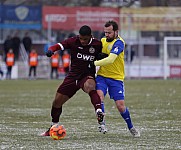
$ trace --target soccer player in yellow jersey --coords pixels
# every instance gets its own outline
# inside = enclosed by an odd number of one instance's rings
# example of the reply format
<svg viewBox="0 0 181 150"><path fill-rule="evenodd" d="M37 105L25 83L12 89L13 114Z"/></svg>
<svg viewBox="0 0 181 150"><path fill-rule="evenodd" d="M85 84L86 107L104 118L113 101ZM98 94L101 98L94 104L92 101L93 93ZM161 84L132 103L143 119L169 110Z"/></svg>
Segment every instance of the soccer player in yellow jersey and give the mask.
<svg viewBox="0 0 181 150"><path fill-rule="evenodd" d="M99 71L98 69L96 80L97 84L96 86L98 94L100 97L102 102L101 107L102 105L102 110L104 113L104 104L103 100L108 91L109 94L111 99L114 99L116 106L122 117L125 121L131 134L135 137L139 137L140 135L139 131L133 126L128 108L125 106L124 95L124 75L125 77L124 68L124 51L125 43L123 39L118 35L118 24L114 21L109 21L105 23L104 30L105 35L106 36L101 39L103 47L102 49L102 53L106 53L109 56L101 60L95 61L94 60L94 65L96 66L100 66ZM105 120L99 127L99 131L104 133L108 132L105 126Z"/></svg>

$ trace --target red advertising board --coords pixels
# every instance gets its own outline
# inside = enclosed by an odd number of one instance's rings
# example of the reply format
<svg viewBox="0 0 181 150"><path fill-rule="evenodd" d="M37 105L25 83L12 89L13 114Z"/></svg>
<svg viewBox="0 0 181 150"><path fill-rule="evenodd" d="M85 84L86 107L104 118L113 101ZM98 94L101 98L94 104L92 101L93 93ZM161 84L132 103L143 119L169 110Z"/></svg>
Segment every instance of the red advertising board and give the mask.
<svg viewBox="0 0 181 150"><path fill-rule="evenodd" d="M170 65L170 78L181 78L181 65Z"/></svg>
<svg viewBox="0 0 181 150"><path fill-rule="evenodd" d="M119 9L117 8L96 7L66 7L48 6L44 6L42 10L42 22L43 28L47 29L48 28L48 24L50 25L52 29L71 30L77 30L83 25L89 25L92 29L93 30L103 30L103 27L106 21L110 20L114 20L118 22L119 22Z"/></svg>

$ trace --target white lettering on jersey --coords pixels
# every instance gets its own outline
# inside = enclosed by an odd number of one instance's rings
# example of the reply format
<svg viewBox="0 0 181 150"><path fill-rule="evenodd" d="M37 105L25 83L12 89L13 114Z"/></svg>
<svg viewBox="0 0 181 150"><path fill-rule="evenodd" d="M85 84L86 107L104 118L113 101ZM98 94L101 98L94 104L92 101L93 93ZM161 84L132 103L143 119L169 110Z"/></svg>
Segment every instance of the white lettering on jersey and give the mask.
<svg viewBox="0 0 181 150"><path fill-rule="evenodd" d="M87 61L94 61L95 56L88 55L79 53L77 53L77 58Z"/></svg>

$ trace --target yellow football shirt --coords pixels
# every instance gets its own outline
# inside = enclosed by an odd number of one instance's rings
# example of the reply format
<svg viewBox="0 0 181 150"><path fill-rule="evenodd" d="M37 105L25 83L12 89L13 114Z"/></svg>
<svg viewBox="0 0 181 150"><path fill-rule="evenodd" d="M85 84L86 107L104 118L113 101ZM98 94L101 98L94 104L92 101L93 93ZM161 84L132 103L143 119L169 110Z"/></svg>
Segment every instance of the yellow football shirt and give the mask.
<svg viewBox="0 0 181 150"><path fill-rule="evenodd" d="M104 77L111 78L116 80L120 80L123 81L125 76L124 65L124 51L125 43L123 39L119 36L116 40L115 38L112 42L107 42L105 37L101 39L102 45L103 45L102 52L103 53L105 53L109 55L110 53L114 53L114 54L118 55L114 62L111 64L106 65L104 66L100 66L99 71L98 69L97 75L100 75Z"/></svg>

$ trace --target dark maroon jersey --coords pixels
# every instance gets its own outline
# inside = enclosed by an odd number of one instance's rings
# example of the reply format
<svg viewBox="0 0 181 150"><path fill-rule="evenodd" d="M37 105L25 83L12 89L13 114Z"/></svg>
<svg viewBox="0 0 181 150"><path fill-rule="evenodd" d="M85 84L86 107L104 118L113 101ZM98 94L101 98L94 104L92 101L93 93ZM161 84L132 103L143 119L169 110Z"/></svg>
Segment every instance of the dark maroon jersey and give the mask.
<svg viewBox="0 0 181 150"><path fill-rule="evenodd" d="M95 74L95 66L93 67L90 66L90 62L91 62L95 61L98 54L101 53L102 49L102 45L101 41L100 41L96 39L92 38L89 44L85 46L82 46L79 40L79 37L77 36L75 37L69 38L61 42L62 45L64 49L70 49L71 60L71 64L69 74L69 76L73 77L77 79L79 79L87 74L89 75L89 74L94 76Z"/></svg>

